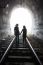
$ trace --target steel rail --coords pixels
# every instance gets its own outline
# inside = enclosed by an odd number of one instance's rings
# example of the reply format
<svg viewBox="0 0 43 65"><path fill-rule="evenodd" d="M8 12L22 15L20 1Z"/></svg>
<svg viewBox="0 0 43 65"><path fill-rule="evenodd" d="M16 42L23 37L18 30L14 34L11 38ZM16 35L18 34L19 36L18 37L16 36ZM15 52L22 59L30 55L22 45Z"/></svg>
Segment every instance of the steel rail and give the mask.
<svg viewBox="0 0 43 65"><path fill-rule="evenodd" d="M5 57L11 48L15 39L15 36L7 48L2 57L0 61L0 65L2 63L5 58Z"/></svg>
<svg viewBox="0 0 43 65"><path fill-rule="evenodd" d="M33 54L38 62L39 65L42 65L42 63L39 58L32 46L29 41L27 37L26 36L26 40Z"/></svg>

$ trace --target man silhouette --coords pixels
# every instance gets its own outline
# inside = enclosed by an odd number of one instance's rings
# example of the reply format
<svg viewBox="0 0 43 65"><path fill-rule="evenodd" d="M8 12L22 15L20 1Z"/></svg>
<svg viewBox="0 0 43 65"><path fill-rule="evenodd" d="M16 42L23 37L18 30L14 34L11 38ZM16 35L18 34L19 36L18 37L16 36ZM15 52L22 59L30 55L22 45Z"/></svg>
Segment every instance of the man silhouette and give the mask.
<svg viewBox="0 0 43 65"><path fill-rule="evenodd" d="M14 28L14 33L16 37L16 47L20 46L19 45L19 28L17 23Z"/></svg>
<svg viewBox="0 0 43 65"><path fill-rule="evenodd" d="M23 26L23 28L21 32L22 33L23 31L23 45L25 41L26 43L26 40L27 30L25 26Z"/></svg>

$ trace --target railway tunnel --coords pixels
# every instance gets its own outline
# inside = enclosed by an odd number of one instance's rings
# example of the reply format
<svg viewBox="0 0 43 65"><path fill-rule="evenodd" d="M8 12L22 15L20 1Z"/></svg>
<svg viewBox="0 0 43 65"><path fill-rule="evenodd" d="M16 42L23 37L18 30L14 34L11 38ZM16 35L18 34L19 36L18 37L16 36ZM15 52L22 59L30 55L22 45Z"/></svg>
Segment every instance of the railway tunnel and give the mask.
<svg viewBox="0 0 43 65"><path fill-rule="evenodd" d="M1 56L0 57L1 59L4 53L8 47L10 43L14 37L14 27L17 22L19 24L19 28L20 32L23 26L24 24L27 28L27 33L28 39L31 44L33 48L37 54L42 63L43 63L43 6L42 8L43 4L43 1L41 0L2 0L4 1L0 0L0 54ZM19 44L20 48L16 49L15 47L15 43L13 48L13 46L12 45L13 49L12 47L11 50L7 56L8 56L7 59L9 58L8 62L6 59L7 65L11 64L12 65L16 64L17 65L24 65L22 64L27 65L35 65L34 61L33 63L34 59L31 58L33 57L29 56L33 54L30 52L29 51L30 48L29 48L28 44L24 45L25 46L22 45L22 39L21 38L23 37L20 36L20 41L19 41L21 44ZM23 55L24 53L24 57ZM14 61L15 60L17 61ZM25 61L22 61L23 60Z"/></svg>

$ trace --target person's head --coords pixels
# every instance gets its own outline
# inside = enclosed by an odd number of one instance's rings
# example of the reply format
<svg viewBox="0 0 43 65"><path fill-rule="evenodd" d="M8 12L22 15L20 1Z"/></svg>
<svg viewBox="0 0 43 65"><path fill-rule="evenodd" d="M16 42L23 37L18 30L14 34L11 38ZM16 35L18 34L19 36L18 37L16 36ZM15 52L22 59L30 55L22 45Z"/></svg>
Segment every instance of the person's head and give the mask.
<svg viewBox="0 0 43 65"><path fill-rule="evenodd" d="M18 27L18 24L15 25Z"/></svg>
<svg viewBox="0 0 43 65"><path fill-rule="evenodd" d="M26 28L25 24L23 27L24 28Z"/></svg>

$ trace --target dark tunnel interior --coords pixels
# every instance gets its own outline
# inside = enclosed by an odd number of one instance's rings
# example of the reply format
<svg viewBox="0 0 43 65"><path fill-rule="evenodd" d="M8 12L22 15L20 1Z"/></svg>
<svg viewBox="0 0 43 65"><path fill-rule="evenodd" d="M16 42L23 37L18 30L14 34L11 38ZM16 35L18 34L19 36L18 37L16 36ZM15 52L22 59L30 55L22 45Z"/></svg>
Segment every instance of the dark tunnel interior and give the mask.
<svg viewBox="0 0 43 65"><path fill-rule="evenodd" d="M38 0L10 0L12 1L8 0L0 0L0 39L2 36L2 38L6 36L10 35L10 26L9 21L10 13L13 7L17 6L15 5L25 6L29 7L29 8L32 12L34 16L34 22L32 22L33 24L33 30L34 30L33 34L39 38L43 40L43 1L41 0L42 1Z"/></svg>
<svg viewBox="0 0 43 65"><path fill-rule="evenodd" d="M24 7L25 9L25 7L29 9L32 13L31 16L33 14L32 18L33 16L32 24L32 33L30 34L28 34L28 39L30 42L33 48L35 48L37 52L36 52L39 57L40 58L41 57L40 61L41 59L42 65L43 63L43 0L0 0L0 52L1 50L2 45L3 46L7 47L6 48L5 50L6 50L8 46L14 37L14 33L12 36L11 32L10 21L9 20L11 16L11 12L14 7L19 7L17 6L22 7ZM34 65L34 64L26 62L22 62L18 63L19 62L11 63L7 62L7 64L5 62L5 65L9 65L9 64L14 65ZM20 50L19 49L18 56L20 53L19 54ZM22 46L21 44L20 49ZM28 25L27 29L29 27ZM20 24L22 24L21 22ZM1 56L1 52L0 53ZM13 22L13 21L12 20L12 22ZM29 22L28 23L29 25ZM18 24L19 24L19 23L18 22ZM13 32L14 32L14 31L13 30ZM3 48L4 48L5 47L3 47ZM27 48L27 47L26 46L26 48ZM17 51L17 50L16 49L16 51ZM22 51L22 50L21 49L21 51ZM24 52L24 51L23 50L23 52ZM27 52L28 52L28 51L27 50ZM40 53L37 53L38 52ZM10 57L10 56L9 55L9 57ZM11 60L11 59L10 58L10 60Z"/></svg>

